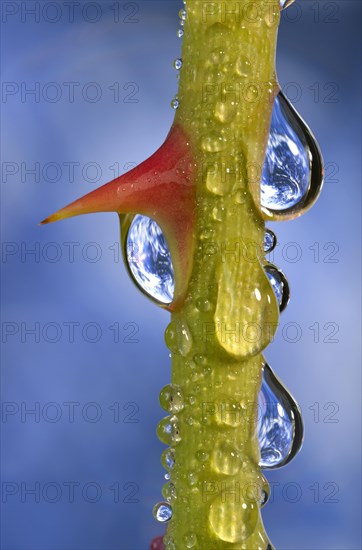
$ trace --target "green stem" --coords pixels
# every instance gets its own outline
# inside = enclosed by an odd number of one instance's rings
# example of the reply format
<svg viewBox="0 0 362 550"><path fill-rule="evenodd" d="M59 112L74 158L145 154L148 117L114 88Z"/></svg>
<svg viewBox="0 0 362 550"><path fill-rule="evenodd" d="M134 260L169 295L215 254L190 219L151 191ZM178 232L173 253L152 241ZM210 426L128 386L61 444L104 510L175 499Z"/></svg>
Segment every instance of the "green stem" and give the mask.
<svg viewBox="0 0 362 550"><path fill-rule="evenodd" d="M255 549L266 550L268 543L260 513L262 491L267 486L259 468L259 449L257 435L257 401L261 383L262 351L271 340L278 321L278 305L262 266L264 226L259 207L259 183L270 119L272 103L276 90L274 58L279 15L278 2L258 0L204 2L199 0L188 0L182 56L183 62L179 90L180 105L175 122L182 125L190 139L197 170L195 248L193 269L185 302L181 310L173 314L165 335L166 342L172 353L172 387L162 393L160 402L173 414L168 421L172 427L172 434L165 433L165 422L161 421L159 428L160 437L174 448L175 463L169 483L164 488L165 497L170 499L173 511L165 539L166 549L198 548L208 550L216 548Z"/></svg>

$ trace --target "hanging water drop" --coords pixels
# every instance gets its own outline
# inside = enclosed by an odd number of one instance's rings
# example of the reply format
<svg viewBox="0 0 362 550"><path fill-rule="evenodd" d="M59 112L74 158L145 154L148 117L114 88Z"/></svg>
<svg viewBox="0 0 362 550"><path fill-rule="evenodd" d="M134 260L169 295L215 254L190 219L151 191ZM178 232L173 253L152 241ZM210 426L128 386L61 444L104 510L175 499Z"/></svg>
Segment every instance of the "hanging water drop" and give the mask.
<svg viewBox="0 0 362 550"><path fill-rule="evenodd" d="M163 523L167 522L171 519L172 515L172 508L168 502L159 502L154 506L153 511L153 515L155 519L159 522Z"/></svg>
<svg viewBox="0 0 362 550"><path fill-rule="evenodd" d="M182 64L183 64L181 59L179 58L178 58L174 60L173 65L176 70L180 70L182 68Z"/></svg>
<svg viewBox="0 0 362 550"><path fill-rule="evenodd" d="M277 242L276 236L272 230L268 229L266 229L264 237L264 251L265 253L269 253L274 250L275 246L276 246Z"/></svg>
<svg viewBox="0 0 362 550"><path fill-rule="evenodd" d="M185 9L181 9L179 12L179 16L182 21L185 21L186 19L187 13Z"/></svg>
<svg viewBox="0 0 362 550"><path fill-rule="evenodd" d="M177 37L179 38L183 38L182 37L184 33L184 30L182 29L178 29L176 35L177 33Z"/></svg>
<svg viewBox="0 0 362 550"><path fill-rule="evenodd" d="M160 393L160 403L163 408L168 412L178 412L182 410L184 406L183 395L180 387L174 384L169 384L162 389Z"/></svg>
<svg viewBox="0 0 362 550"><path fill-rule="evenodd" d="M290 462L298 452L302 444L303 438L303 424L301 414L298 406L296 402L286 389L276 377L269 365L265 364L263 368L263 374L261 390L259 394L258 405L259 405L258 434L260 448L261 458L259 463L260 467L269 469L283 466Z"/></svg>
<svg viewBox="0 0 362 550"><path fill-rule="evenodd" d="M271 284L277 299L279 306L280 312L284 311L289 302L290 298L290 294L289 285L287 279L282 271L278 269L275 265L270 263L264 266L265 271Z"/></svg>
<svg viewBox="0 0 362 550"><path fill-rule="evenodd" d="M179 104L179 100L176 98L174 98L171 102L171 107L176 110L177 108L178 110Z"/></svg>
<svg viewBox="0 0 362 550"><path fill-rule="evenodd" d="M157 429L157 433L160 440L162 442L169 445L172 444L178 444L181 440L180 430L177 415L172 415L174 416L169 416L162 419L158 424Z"/></svg>
<svg viewBox="0 0 362 550"><path fill-rule="evenodd" d="M172 448L167 448L163 453L161 457L161 462L165 469L169 469L169 470L173 469L175 462L175 450Z"/></svg>
<svg viewBox="0 0 362 550"><path fill-rule="evenodd" d="M136 215L131 224L127 235L126 244L126 257L129 268L136 282L143 291L156 301L165 304L171 303L173 299L174 289L174 273L170 253L164 236L158 224L152 219L142 215Z"/></svg>
<svg viewBox="0 0 362 550"><path fill-rule="evenodd" d="M279 92L274 101L266 154L263 167L261 183L261 205L265 214L271 218L275 215L293 217L300 214L314 203L320 193L323 181L323 170L321 153L314 137L309 129L301 118L281 92Z"/></svg>

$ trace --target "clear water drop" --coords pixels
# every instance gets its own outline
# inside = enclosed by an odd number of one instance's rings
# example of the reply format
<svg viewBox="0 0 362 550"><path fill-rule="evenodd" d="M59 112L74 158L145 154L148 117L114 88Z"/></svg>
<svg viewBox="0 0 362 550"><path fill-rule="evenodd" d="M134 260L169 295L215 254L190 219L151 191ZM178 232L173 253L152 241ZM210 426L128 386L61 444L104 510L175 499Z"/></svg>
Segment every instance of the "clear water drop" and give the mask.
<svg viewBox="0 0 362 550"><path fill-rule="evenodd" d="M154 506L153 511L153 515L155 519L159 522L163 523L167 522L171 519L172 515L172 508L168 502L159 502Z"/></svg>
<svg viewBox="0 0 362 550"><path fill-rule="evenodd" d="M181 411L184 407L184 402L182 392L180 386L173 384L169 384L162 389L160 393L160 403L163 408L168 412L173 412L175 413Z"/></svg>
<svg viewBox="0 0 362 550"><path fill-rule="evenodd" d="M162 442L169 445L172 444L176 444L181 441L181 437L179 425L177 415L172 415L174 416L169 416L162 419L158 424L157 429L157 433L160 440Z"/></svg>
<svg viewBox="0 0 362 550"><path fill-rule="evenodd" d="M217 445L214 449L212 457L213 457L213 465L216 471L223 474L232 476L237 474L241 467L242 462L241 457L237 450L232 446L226 443L222 443Z"/></svg>
<svg viewBox="0 0 362 550"><path fill-rule="evenodd" d="M184 536L184 543L186 548L192 548L196 545L197 541L197 538L195 534L193 533L189 533Z"/></svg>
<svg viewBox="0 0 362 550"><path fill-rule="evenodd" d="M278 214L288 215L295 214L314 203L320 192L323 181L323 169L321 153L314 137L309 129L301 118L281 92L279 92L274 101L266 154L263 167L261 183L261 206L269 215Z"/></svg>
<svg viewBox="0 0 362 550"><path fill-rule="evenodd" d="M209 522L212 529L217 536L223 541L232 543L243 542L253 533L257 523L259 515L257 504L241 497L237 499L227 499L223 493L214 499L211 504L209 510Z"/></svg>
<svg viewBox="0 0 362 550"><path fill-rule="evenodd" d="M266 229L264 237L264 251L265 253L269 253L274 250L275 247L277 243L277 240L276 236L272 230L268 229Z"/></svg>
<svg viewBox="0 0 362 550"><path fill-rule="evenodd" d="M162 464L166 470L167 469L172 470L174 466L175 462L175 450L172 448L168 448L162 453L161 460Z"/></svg>
<svg viewBox="0 0 362 550"><path fill-rule="evenodd" d="M302 444L303 438L303 424L300 410L296 402L290 394L278 379L268 364L264 364L261 390L259 394L258 404L259 406L258 431L261 459L259 464L261 468L271 469L283 466L290 462L298 452Z"/></svg>
<svg viewBox="0 0 362 550"><path fill-rule="evenodd" d="M174 98L171 102L171 107L176 110L177 108L178 110L179 104L179 100L176 98Z"/></svg>
<svg viewBox="0 0 362 550"><path fill-rule="evenodd" d="M181 59L179 58L178 58L174 60L173 65L176 70L180 70L182 68L182 64L183 64Z"/></svg>
<svg viewBox="0 0 362 550"><path fill-rule="evenodd" d="M290 298L290 292L289 285L287 279L282 271L278 269L275 265L270 263L264 266L264 268L276 296L279 307L280 312L284 311L289 302Z"/></svg>
<svg viewBox="0 0 362 550"><path fill-rule="evenodd" d="M184 34L184 30L182 29L178 29L177 32L177 34L176 32L178 38L182 38L182 37Z"/></svg>
<svg viewBox="0 0 362 550"><path fill-rule="evenodd" d="M126 240L126 257L130 271L139 287L152 298L160 303L167 304L172 302L174 291L174 272L170 252L168 248L167 243L161 229L155 221L148 217L141 215L136 215L131 223Z"/></svg>
<svg viewBox="0 0 362 550"><path fill-rule="evenodd" d="M182 21L185 21L187 16L187 13L185 9L181 9L179 12L179 16Z"/></svg>

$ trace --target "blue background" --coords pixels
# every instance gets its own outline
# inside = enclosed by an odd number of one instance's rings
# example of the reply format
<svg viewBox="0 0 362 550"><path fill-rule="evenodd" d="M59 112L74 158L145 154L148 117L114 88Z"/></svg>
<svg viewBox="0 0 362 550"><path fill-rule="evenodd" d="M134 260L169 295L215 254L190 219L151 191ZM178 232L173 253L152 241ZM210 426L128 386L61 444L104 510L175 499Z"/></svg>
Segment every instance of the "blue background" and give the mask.
<svg viewBox="0 0 362 550"><path fill-rule="evenodd" d="M116 214L98 214L40 228L36 222L68 202L114 177L114 163L119 162L120 173L149 156L163 142L174 117L169 104L178 87L172 60L179 55L181 42L177 37L179 1L119 3L119 22L115 21L114 2L96 2L101 12L81 1L71 22L64 3L39 2L46 9L37 20L22 11L35 3L2 2L2 65L5 90L15 92L2 97L2 237L4 254L2 260L2 396L5 413L2 418L2 549L7 550L81 550L146 549L153 536L163 533L150 514L153 504L160 499L164 472L159 460L163 447L154 431L163 413L158 403L158 392L170 380L170 360L162 336L170 316L143 297L129 279L118 255L119 228ZM266 475L274 484L273 501L264 508L265 527L274 545L281 550L358 550L361 546L359 523L361 498L360 483L360 231L360 52L360 2L347 0L327 2L300 2L282 15L277 58L279 80L293 101L316 135L328 166L323 194L314 208L299 220L271 225L280 242L273 259L288 276L293 296L274 343L265 352L270 364L300 402L306 427L304 449L289 466ZM20 93L38 83L40 98ZM72 103L65 82L78 82ZM95 82L103 97L92 103L96 89L86 83ZM119 82L119 103L108 87ZM25 489L39 486L40 502ZM73 182L65 162L76 162ZM75 321L74 342L69 341L69 323ZM39 177L25 173L38 162ZM69 402L74 402L74 422L69 421ZM39 338L25 332L38 324ZM75 482L74 499L69 498L69 482ZM74 262L65 243L74 243ZM38 406L38 418L24 411ZM332 327L336 327L335 342L328 342ZM20 11L6 17L12 5ZM125 102L130 91L137 102ZM128 342L134 326L139 332ZM292 328L298 324L297 343Z"/></svg>

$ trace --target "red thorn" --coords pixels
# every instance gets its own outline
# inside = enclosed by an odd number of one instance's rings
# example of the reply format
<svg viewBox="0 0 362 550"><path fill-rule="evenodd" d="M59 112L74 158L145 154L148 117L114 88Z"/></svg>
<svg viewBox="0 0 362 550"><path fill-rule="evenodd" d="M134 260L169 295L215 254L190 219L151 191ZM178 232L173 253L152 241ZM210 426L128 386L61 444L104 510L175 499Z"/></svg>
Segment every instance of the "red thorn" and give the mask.
<svg viewBox="0 0 362 550"><path fill-rule="evenodd" d="M186 289L191 270L191 264L193 248L194 208L195 202L194 167L190 145L182 128L176 125L172 127L163 145L150 157L134 169L73 202L45 219L40 224L44 224L83 214L100 212L137 213L149 216L159 224L165 235L170 249L175 275L175 295L173 303L165 308L174 311L179 306Z"/></svg>

